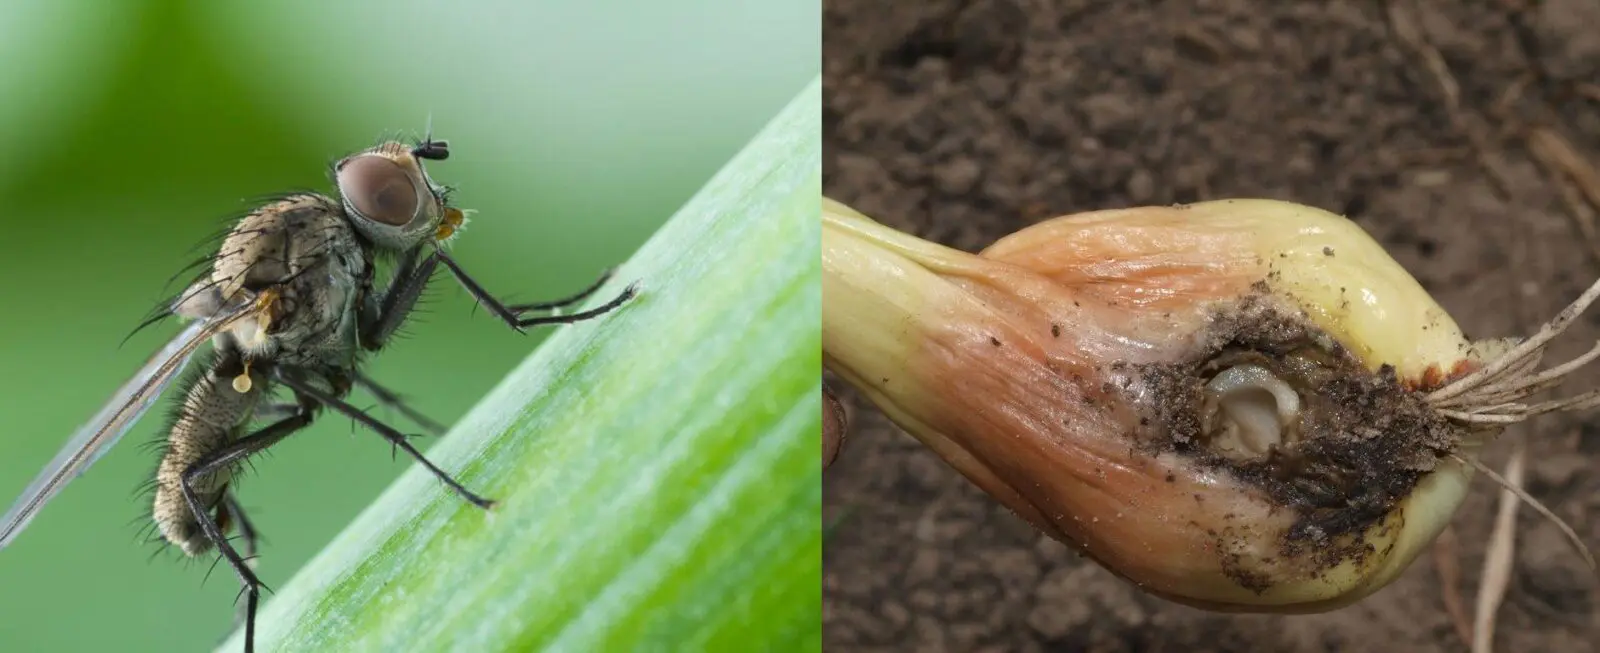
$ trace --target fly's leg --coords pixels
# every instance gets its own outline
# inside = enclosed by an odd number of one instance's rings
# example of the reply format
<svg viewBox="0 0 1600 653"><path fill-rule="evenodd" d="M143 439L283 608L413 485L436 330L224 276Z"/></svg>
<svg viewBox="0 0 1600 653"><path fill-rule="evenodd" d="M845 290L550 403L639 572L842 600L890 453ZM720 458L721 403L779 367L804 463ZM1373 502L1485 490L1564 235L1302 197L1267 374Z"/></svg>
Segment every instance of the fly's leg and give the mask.
<svg viewBox="0 0 1600 653"><path fill-rule="evenodd" d="M579 322L596 317L617 308L637 293L632 284L616 297L600 307L575 314L522 317L526 313L560 309L580 302L591 296L611 278L613 272L609 269L587 288L573 295L553 301L508 305L494 297L449 256L437 250L419 259L421 247L409 251L402 259L389 286L378 303L362 321L362 343L368 350L375 350L383 346L413 308L422 291L441 262L445 265L476 301L519 333L533 326Z"/></svg>
<svg viewBox="0 0 1600 653"><path fill-rule="evenodd" d="M297 377L293 374L279 373L279 380L299 394L361 423L388 440L392 445L405 451L464 499L476 506L486 509L493 508L494 501L482 497L468 490L447 473L436 466L410 444L406 435L391 427L369 416L365 412Z"/></svg>
<svg viewBox="0 0 1600 653"><path fill-rule="evenodd" d="M249 456L262 451L309 424L314 416L310 409L269 425L252 434L239 439L202 457L185 469L181 479L182 493L203 534L218 550L239 578L246 598L245 615L245 653L253 653L255 617L262 583L247 562L233 547L200 499L193 486L201 477L235 465Z"/></svg>
<svg viewBox="0 0 1600 653"><path fill-rule="evenodd" d="M256 567L256 560L259 548L260 535L253 523L246 515L233 492L229 491L224 496L224 502L219 511L218 523L221 531L227 532L229 523L236 523L243 549L242 554L245 562L253 571ZM234 622L235 629L248 618L246 606L239 605L236 611Z"/></svg>
<svg viewBox="0 0 1600 653"><path fill-rule="evenodd" d="M636 285L630 285L615 297L604 304L590 310L564 315L551 315L523 317L524 313L558 308L575 303L593 294L609 277L609 272L596 284L576 295L552 302L515 305L507 305L496 298L485 289L448 255L437 250L429 257L444 264L476 301L515 330L521 332L530 327L553 324L574 323L594 318L614 310L633 297L637 291Z"/></svg>
<svg viewBox="0 0 1600 653"><path fill-rule="evenodd" d="M613 277L614 269L608 269L602 273L600 277L584 290L564 298L543 302L513 305L506 307L517 313L558 310L580 302L591 296Z"/></svg>
<svg viewBox="0 0 1600 653"><path fill-rule="evenodd" d="M291 403L275 403L258 407L254 412L254 418L265 421L268 420L276 420L295 415L302 411L302 407L297 404Z"/></svg>
<svg viewBox="0 0 1600 653"><path fill-rule="evenodd" d="M354 382L368 391L381 403L400 412L413 422L421 426L431 434L436 436L443 434L446 430L444 426L433 420L407 405L398 394L380 385L372 378L360 372L356 372L353 376Z"/></svg>
<svg viewBox="0 0 1600 653"><path fill-rule="evenodd" d="M246 515L236 496L230 491L224 496L224 508L227 512L230 519L236 522L243 547L243 556L247 564L254 568L254 560L257 556L260 539L260 535L254 524Z"/></svg>
<svg viewBox="0 0 1600 653"><path fill-rule="evenodd" d="M414 308L417 301L437 266L437 261L430 256L418 262L422 250L420 246L405 253L398 264L388 285L375 304L362 306L359 317L359 339L363 347L370 351L377 351L384 346Z"/></svg>

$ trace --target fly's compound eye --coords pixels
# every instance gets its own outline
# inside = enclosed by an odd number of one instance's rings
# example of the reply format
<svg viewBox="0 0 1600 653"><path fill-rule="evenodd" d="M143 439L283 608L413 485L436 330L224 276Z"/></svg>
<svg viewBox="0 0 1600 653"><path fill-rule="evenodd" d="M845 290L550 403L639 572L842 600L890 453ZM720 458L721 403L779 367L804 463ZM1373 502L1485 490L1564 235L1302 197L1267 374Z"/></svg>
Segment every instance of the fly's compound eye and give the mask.
<svg viewBox="0 0 1600 653"><path fill-rule="evenodd" d="M410 175L395 162L380 156L362 156L348 161L338 170L338 184L342 193L351 205L361 216L387 225L402 226L409 224L415 216L418 208L418 194Z"/></svg>

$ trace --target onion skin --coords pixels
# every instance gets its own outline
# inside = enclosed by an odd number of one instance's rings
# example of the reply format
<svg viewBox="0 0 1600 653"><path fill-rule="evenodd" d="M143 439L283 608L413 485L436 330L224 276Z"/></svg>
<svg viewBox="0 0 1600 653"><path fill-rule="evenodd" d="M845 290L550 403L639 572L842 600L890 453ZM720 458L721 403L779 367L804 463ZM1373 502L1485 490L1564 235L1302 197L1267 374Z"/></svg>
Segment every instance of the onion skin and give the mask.
<svg viewBox="0 0 1600 653"><path fill-rule="evenodd" d="M1195 360L1221 315L1238 310L1247 299L1302 318L1375 374L1388 367L1407 390L1429 389L1474 367L1491 350L1468 341L1447 313L1380 246L1350 221L1313 208L1269 200L1236 200L1086 213L1048 220L1001 239L979 255L952 250L884 227L838 203L824 199L824 363L971 481L1048 535L1078 548L1106 568L1160 597L1207 610L1287 613L1321 612L1348 605L1383 587L1407 567L1443 529L1464 498L1472 469L1441 456L1379 521L1337 538L1339 547L1364 542L1366 554L1330 559L1325 547L1285 546L1301 514L1254 484L1177 451L1151 451L1136 444L1160 398L1145 392L1127 368ZM1472 454L1458 445L1450 453Z"/></svg>

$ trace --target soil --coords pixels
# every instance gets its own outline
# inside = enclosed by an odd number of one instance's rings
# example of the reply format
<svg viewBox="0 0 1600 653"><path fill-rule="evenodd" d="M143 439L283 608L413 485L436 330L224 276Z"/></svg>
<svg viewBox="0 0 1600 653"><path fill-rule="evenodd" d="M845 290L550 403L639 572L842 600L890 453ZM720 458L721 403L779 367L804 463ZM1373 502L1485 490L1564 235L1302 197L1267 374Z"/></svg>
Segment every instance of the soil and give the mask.
<svg viewBox="0 0 1600 653"><path fill-rule="evenodd" d="M1305 203L1348 215L1383 243L1474 338L1526 335L1600 276L1600 248L1579 224L1562 188L1528 146L1531 127L1551 129L1593 166L1600 161L1600 1L1397 2L1437 54L1432 63L1397 30L1384 2L930 0L917 3L828 0L824 4L824 191L892 227L972 252L1041 218L1087 210L1238 197L1266 197ZM1011 515L832 378L852 410L850 436L825 478L824 643L828 651L1467 651L1444 605L1447 591L1472 611L1500 493L1481 477L1446 538L1455 550L1425 554L1393 585L1345 610L1310 616L1215 615L1147 596ZM1600 651L1600 590L1555 527L1525 508L1519 512L1514 570L1497 620L1496 651ZM1503 467L1514 438L1528 443L1527 490L1571 524L1592 549L1600 544L1600 413L1546 416L1511 430L1484 454L1490 466ZM1549 351L1547 362L1572 358L1600 339L1599 311L1586 318ZM1599 366L1575 375L1562 392L1600 387ZM1454 588L1441 579L1441 562L1460 569ZM1448 70L1456 89L1446 93L1436 70Z"/></svg>

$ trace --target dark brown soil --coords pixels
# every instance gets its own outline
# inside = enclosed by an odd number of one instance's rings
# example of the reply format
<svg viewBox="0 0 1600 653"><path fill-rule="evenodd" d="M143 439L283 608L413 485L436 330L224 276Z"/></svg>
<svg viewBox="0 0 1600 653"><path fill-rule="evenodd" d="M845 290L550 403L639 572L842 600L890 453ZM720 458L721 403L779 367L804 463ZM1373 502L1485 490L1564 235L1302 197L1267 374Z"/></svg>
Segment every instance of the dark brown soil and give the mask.
<svg viewBox="0 0 1600 653"><path fill-rule="evenodd" d="M890 225L970 251L1044 217L1087 210L1234 197L1271 197L1348 214L1381 241L1476 338L1529 333L1600 275L1595 246L1580 235L1560 189L1526 147L1529 125L1554 128L1589 162L1600 165L1600 94L1583 85L1600 79L1600 1L1547 0L1519 10L1515 1L1405 4L1459 85L1460 123L1425 60L1393 31L1383 3L1364 2L929 0L925 2L825 1L825 193ZM830 524L824 559L825 645L828 651L1466 651L1446 611L1436 555L1425 555L1394 585L1347 609L1313 616L1220 615L1178 606L1146 595L1028 527L847 391L854 409L851 436L825 480L825 511ZM1514 573L1497 623L1496 651L1600 651L1600 598L1580 558L1567 549L1558 530L1527 509L1521 510ZM1491 466L1503 465L1513 437L1530 442L1527 488L1600 549L1600 413L1544 417L1510 432L1486 454ZM1471 612L1499 494L1481 479L1454 524L1460 598ZM1600 339L1600 318L1590 316L1553 347L1546 360L1570 359ZM1502 192L1470 146L1467 131L1482 133L1488 160L1506 182ZM1600 368L1576 375L1564 392L1600 386ZM1501 99L1523 78L1532 80L1506 102Z"/></svg>

